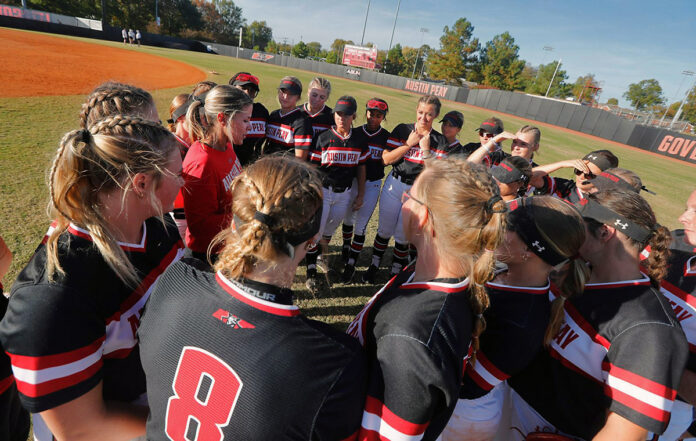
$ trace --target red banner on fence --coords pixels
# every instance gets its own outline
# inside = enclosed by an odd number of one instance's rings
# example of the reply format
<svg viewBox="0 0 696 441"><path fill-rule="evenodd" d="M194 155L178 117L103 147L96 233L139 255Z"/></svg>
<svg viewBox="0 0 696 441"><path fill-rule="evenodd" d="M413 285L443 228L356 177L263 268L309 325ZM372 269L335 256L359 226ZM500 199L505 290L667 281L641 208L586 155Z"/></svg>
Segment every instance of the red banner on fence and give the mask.
<svg viewBox="0 0 696 441"><path fill-rule="evenodd" d="M377 48L373 47L373 48L364 47L349 45L345 45L341 64L370 69L374 69L376 64L377 56Z"/></svg>

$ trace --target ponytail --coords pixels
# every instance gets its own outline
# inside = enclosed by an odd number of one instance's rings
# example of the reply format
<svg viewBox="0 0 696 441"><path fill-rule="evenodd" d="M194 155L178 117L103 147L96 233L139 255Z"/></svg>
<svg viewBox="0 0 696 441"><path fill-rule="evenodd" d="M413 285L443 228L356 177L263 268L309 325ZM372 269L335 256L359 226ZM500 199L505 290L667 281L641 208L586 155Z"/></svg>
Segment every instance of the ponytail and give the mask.
<svg viewBox="0 0 696 441"><path fill-rule="evenodd" d="M571 257L569 260L559 272L563 274L558 286L559 290L556 297L551 304L551 316L544 337L544 344L548 346L559 331L564 317L564 307L565 301L569 298L580 295L584 290L584 286L590 275L589 267L578 257Z"/></svg>
<svg viewBox="0 0 696 441"><path fill-rule="evenodd" d="M654 232L650 238L647 245L649 245L651 250L648 259L643 263L645 268L656 287L658 287L661 280L667 275L668 267L668 261L670 253L669 249L672 239L670 232L667 228L657 223Z"/></svg>

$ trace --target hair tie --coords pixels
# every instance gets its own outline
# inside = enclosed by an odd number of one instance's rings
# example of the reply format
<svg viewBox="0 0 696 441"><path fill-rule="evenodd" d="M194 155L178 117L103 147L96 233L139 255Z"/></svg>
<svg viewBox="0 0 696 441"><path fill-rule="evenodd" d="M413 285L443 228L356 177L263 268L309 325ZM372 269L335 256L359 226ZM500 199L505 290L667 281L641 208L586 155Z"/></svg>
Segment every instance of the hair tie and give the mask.
<svg viewBox="0 0 696 441"><path fill-rule="evenodd" d="M82 140L83 142L88 144L90 143L92 139L92 135L90 131L89 130L85 128L86 129L82 129Z"/></svg>
<svg viewBox="0 0 696 441"><path fill-rule="evenodd" d="M266 214L259 211L256 211L253 217L256 221L257 220L263 224L270 228L273 224L273 218L269 215Z"/></svg>
<svg viewBox="0 0 696 441"><path fill-rule="evenodd" d="M656 195L656 193L648 189L643 185L642 185L640 189L650 194L655 195Z"/></svg>
<svg viewBox="0 0 696 441"><path fill-rule="evenodd" d="M493 208L494 205L498 202L502 200L502 198L498 195L494 195L487 200L484 206L486 212L490 214L499 213L503 213L507 211L507 209L505 206L503 209L495 210Z"/></svg>

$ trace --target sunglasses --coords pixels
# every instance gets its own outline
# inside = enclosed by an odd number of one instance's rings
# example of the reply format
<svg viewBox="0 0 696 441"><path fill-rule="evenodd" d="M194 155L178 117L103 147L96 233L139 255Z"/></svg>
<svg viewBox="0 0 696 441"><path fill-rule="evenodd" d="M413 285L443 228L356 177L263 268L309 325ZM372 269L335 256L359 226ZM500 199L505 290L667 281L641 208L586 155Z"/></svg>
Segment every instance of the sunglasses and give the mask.
<svg viewBox="0 0 696 441"><path fill-rule="evenodd" d="M410 189L408 190L403 192L401 198L401 203L403 204L409 199L411 199L421 205L426 205L421 201L417 199L410 194Z"/></svg>
<svg viewBox="0 0 696 441"><path fill-rule="evenodd" d="M369 100L367 104L367 108L370 109L378 109L386 113L388 109L388 105L384 102L376 100Z"/></svg>
<svg viewBox="0 0 696 441"><path fill-rule="evenodd" d="M259 84L259 80L256 76L248 74L239 74L235 79L235 81L241 81L243 82L250 81L257 85Z"/></svg>
<svg viewBox="0 0 696 441"><path fill-rule="evenodd" d="M478 134L479 134L480 137L489 138L495 137L493 136L495 135L490 133L483 131L485 130L479 130Z"/></svg>
<svg viewBox="0 0 696 441"><path fill-rule="evenodd" d="M574 174L577 176L583 175L588 179L592 179L596 178L596 175L593 173L592 172L586 173L578 169L574 169Z"/></svg>

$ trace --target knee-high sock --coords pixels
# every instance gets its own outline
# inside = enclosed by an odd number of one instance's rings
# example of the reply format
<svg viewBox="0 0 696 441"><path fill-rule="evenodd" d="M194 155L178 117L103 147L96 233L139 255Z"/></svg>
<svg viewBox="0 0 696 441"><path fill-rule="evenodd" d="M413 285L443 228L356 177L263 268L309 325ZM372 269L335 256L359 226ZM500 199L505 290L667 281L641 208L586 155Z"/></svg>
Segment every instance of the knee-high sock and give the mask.
<svg viewBox="0 0 696 441"><path fill-rule="evenodd" d="M381 260L388 245L390 237L381 237L380 235L376 235L373 246L372 265L379 267Z"/></svg>
<svg viewBox="0 0 696 441"><path fill-rule="evenodd" d="M350 247L353 234L353 229L354 229L353 225L348 225L344 223L342 225L343 247L343 248L347 248Z"/></svg>
<svg viewBox="0 0 696 441"><path fill-rule="evenodd" d="M395 242L393 251L394 259L393 257L392 271L391 269L392 274L397 273L408 263L409 249L409 243L403 243Z"/></svg>
<svg viewBox="0 0 696 441"><path fill-rule="evenodd" d="M362 251L365 239L365 235L358 235L356 234L353 238L350 247L350 252L347 264L354 265L357 261L359 256L361 251Z"/></svg>

